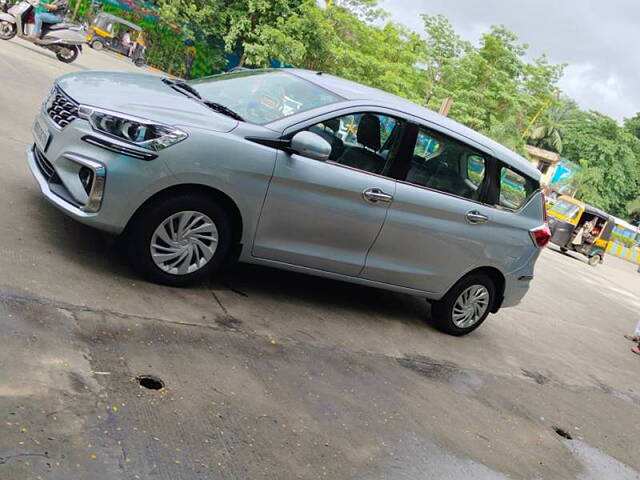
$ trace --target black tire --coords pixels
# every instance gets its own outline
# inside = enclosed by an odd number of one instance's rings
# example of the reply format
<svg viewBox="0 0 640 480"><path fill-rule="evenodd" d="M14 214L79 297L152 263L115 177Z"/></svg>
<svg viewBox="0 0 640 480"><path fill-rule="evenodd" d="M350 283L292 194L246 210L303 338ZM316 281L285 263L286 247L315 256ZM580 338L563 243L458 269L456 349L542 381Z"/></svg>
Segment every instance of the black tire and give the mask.
<svg viewBox="0 0 640 480"><path fill-rule="evenodd" d="M135 66L140 68L144 66L145 66L145 60L142 58L136 58L133 62Z"/></svg>
<svg viewBox="0 0 640 480"><path fill-rule="evenodd" d="M153 282L171 286L180 287L194 284L207 279L220 269L231 250L232 236L231 225L228 215L218 203L204 195L181 194L174 196L163 197L145 206L135 215L127 229L125 236L130 261L136 270L144 277ZM218 243L212 258L204 266L190 273L180 275L166 272L157 265L152 258L151 251L151 243L152 237L157 228L167 219L173 215L185 211L194 211L208 216L214 223L218 233Z"/></svg>
<svg viewBox="0 0 640 480"><path fill-rule="evenodd" d="M104 44L102 41L98 40L93 40L90 45L91 47L92 48L97 51L100 51L104 49Z"/></svg>
<svg viewBox="0 0 640 480"><path fill-rule="evenodd" d="M601 255L597 254L595 255L594 255L588 259L588 264L593 267L595 267L599 264L602 263L602 259Z"/></svg>
<svg viewBox="0 0 640 480"><path fill-rule="evenodd" d="M481 325L491 311L495 302L496 296L496 288L494 282L489 276L482 274L472 274L463 278L451 288L447 294L440 300L432 304L432 315L438 327L444 332L454 336L462 336L470 333ZM485 287L489 294L488 305L484 313L479 320L470 326L462 328L456 325L453 319L453 308L459 296L466 290L475 285L480 285Z"/></svg>
<svg viewBox="0 0 640 480"><path fill-rule="evenodd" d="M17 29L16 25L9 22L2 20L4 21L0 21L0 40L10 40L15 37L16 33L17 33Z"/></svg>
<svg viewBox="0 0 640 480"><path fill-rule="evenodd" d="M560 251L563 253L567 253L568 252L568 248L564 247L560 247Z"/></svg>
<svg viewBox="0 0 640 480"><path fill-rule="evenodd" d="M79 54L79 48L76 46L65 47L65 52L60 51L56 52L56 56L58 60L64 63L69 64L75 61Z"/></svg>

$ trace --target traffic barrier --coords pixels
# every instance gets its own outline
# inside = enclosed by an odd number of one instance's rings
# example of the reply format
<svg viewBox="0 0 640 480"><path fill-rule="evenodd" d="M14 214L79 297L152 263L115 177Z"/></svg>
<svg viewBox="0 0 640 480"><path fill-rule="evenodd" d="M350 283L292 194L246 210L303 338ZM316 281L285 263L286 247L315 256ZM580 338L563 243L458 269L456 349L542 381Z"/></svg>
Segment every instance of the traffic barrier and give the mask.
<svg viewBox="0 0 640 480"><path fill-rule="evenodd" d="M635 264L640 264L640 248L630 248L620 244L614 242L610 242L607 248L607 253L618 257L628 261Z"/></svg>

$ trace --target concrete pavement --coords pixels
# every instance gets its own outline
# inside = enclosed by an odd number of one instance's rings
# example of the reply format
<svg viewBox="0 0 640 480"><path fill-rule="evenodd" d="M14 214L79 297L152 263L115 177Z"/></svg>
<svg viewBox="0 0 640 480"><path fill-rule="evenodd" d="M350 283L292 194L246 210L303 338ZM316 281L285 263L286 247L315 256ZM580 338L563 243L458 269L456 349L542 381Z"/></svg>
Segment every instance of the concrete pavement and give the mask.
<svg viewBox="0 0 640 480"><path fill-rule="evenodd" d="M42 199L24 161L24 151L31 143L30 122L55 77L73 69L93 68L138 71L131 63L86 49L77 64L63 65L47 52L20 41L0 42L0 343L0 479L287 479L291 478L376 479L565 479L640 478L639 359L629 352L631 344L621 336L632 331L640 312L640 276L633 265L609 256L600 267L591 268L579 257L548 250L540 258L533 287L523 304L490 317L480 329L466 338L451 338L432 328L428 306L421 299L254 266L237 265L209 285L180 290L144 283L132 273L112 239L69 220ZM158 375L167 385L163 391L142 390L135 377L146 374ZM557 435L554 426L570 434L572 441Z"/></svg>

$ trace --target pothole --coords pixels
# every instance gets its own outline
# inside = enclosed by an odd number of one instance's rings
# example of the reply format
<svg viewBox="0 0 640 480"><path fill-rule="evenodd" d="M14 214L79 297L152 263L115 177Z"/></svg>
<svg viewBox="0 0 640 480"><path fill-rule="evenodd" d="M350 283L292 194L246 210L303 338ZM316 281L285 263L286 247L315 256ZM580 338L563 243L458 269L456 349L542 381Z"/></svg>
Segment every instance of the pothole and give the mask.
<svg viewBox="0 0 640 480"><path fill-rule="evenodd" d="M148 375L141 375L136 378L140 386L147 389L154 390L162 390L165 386L164 382L159 378L154 376Z"/></svg>
<svg viewBox="0 0 640 480"><path fill-rule="evenodd" d="M554 425L553 429L557 435L558 435L568 440L572 440L573 439L570 433L569 433L565 430L559 427L555 426Z"/></svg>

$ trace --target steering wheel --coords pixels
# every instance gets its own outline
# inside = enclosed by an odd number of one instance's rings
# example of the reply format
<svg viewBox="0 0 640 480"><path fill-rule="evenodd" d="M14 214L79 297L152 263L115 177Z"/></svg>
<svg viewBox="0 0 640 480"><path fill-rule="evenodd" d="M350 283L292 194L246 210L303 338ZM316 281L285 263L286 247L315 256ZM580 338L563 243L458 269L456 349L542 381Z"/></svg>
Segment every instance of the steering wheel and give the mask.
<svg viewBox="0 0 640 480"><path fill-rule="evenodd" d="M247 104L246 111L248 117L265 121L269 121L274 120L282 116L280 110L276 107L270 107L266 105L259 101L251 101Z"/></svg>

